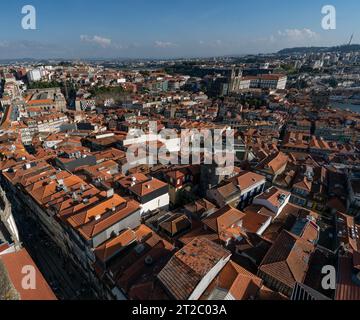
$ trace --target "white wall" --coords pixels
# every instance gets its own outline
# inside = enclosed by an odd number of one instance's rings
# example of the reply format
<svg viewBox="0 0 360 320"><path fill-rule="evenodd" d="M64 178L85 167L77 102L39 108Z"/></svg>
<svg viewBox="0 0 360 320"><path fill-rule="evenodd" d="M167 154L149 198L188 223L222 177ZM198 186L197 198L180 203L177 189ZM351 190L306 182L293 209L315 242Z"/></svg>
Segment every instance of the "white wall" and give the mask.
<svg viewBox="0 0 360 320"><path fill-rule="evenodd" d="M7 197L6 194L0 186L0 195L5 206L4 211L0 211L0 219L8 230L8 231L11 235L12 236L14 241L20 241L19 237L19 233L12 212L12 206Z"/></svg>
<svg viewBox="0 0 360 320"><path fill-rule="evenodd" d="M28 79L31 81L37 81L41 80L41 73L39 69L35 69L31 71L29 71L28 75Z"/></svg>
<svg viewBox="0 0 360 320"><path fill-rule="evenodd" d="M17 227L13 216L12 213L11 213L7 221L8 222L11 233L15 236L18 241L19 241L19 235Z"/></svg>
<svg viewBox="0 0 360 320"><path fill-rule="evenodd" d="M210 284L219 273L224 267L230 259L231 255L229 255L229 256L222 259L205 275L191 294L188 299L189 300L198 300Z"/></svg>
<svg viewBox="0 0 360 320"><path fill-rule="evenodd" d="M285 200L283 204L278 208L273 205L267 200L263 199L255 198L253 202L256 205L260 205L265 207L272 211L276 216L274 217L276 217L281 213L284 208L288 203L290 199L290 194Z"/></svg>
<svg viewBox="0 0 360 320"><path fill-rule="evenodd" d="M265 185L266 181L264 177L264 180L263 180L252 186L244 190L241 190L241 196L248 193L257 188L263 185Z"/></svg>
<svg viewBox="0 0 360 320"><path fill-rule="evenodd" d="M262 236L262 235L270 225L272 220L272 219L270 216L268 219L261 228L257 231L257 235Z"/></svg>
<svg viewBox="0 0 360 320"><path fill-rule="evenodd" d="M141 214L161 208L166 208L168 207L170 202L170 198L169 193L167 193L146 203L141 205Z"/></svg>
<svg viewBox="0 0 360 320"><path fill-rule="evenodd" d="M56 145L62 142L62 140L53 141L55 140L51 141L45 141L44 143L44 147L47 148L52 148Z"/></svg>
<svg viewBox="0 0 360 320"><path fill-rule="evenodd" d="M3 255L9 254L11 253L15 253L16 251L16 247L17 246L13 245L11 246L7 249L1 252L0 251L0 256Z"/></svg>
<svg viewBox="0 0 360 320"><path fill-rule="evenodd" d="M141 223L141 218L140 213L137 209L137 211L133 213L125 218L119 221L115 224L111 226L93 238L92 243L93 248L97 247L106 241L110 239L113 233L118 234L122 231L128 228L133 229L137 228Z"/></svg>

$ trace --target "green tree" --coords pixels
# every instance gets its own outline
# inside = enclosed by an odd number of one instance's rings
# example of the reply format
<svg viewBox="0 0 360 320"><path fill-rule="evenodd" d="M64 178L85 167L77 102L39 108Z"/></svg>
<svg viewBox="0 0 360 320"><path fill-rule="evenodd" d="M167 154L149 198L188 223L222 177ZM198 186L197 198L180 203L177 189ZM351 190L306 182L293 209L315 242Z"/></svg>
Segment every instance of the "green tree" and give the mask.
<svg viewBox="0 0 360 320"><path fill-rule="evenodd" d="M28 84L28 89L39 89L54 88L61 87L61 83L60 83L56 81L46 82L48 81L41 81L37 82L32 82Z"/></svg>

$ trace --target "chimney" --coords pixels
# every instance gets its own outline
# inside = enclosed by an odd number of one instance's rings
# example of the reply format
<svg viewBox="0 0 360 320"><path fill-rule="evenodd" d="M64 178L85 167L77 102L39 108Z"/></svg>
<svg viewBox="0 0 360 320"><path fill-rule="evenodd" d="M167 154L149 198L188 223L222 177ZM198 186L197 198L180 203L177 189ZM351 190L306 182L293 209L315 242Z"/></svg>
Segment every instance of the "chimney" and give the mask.
<svg viewBox="0 0 360 320"><path fill-rule="evenodd" d="M114 190L112 187L110 190L109 188L106 192L106 194L107 198L110 198L114 196Z"/></svg>

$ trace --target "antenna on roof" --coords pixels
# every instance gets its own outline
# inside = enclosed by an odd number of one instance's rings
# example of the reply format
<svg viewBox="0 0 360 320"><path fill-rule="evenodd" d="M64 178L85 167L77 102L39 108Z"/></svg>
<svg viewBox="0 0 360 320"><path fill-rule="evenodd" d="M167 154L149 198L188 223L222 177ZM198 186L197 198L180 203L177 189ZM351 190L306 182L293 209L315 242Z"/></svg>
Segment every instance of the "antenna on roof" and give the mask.
<svg viewBox="0 0 360 320"><path fill-rule="evenodd" d="M78 201L78 197L75 191L74 193L73 191L72 198L74 202Z"/></svg>

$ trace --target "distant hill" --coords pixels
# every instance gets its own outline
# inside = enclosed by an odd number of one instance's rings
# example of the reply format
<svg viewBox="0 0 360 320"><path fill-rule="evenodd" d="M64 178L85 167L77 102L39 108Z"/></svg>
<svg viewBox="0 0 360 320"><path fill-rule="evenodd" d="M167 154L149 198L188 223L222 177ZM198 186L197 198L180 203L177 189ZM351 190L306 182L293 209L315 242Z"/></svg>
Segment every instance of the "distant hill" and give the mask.
<svg viewBox="0 0 360 320"><path fill-rule="evenodd" d="M282 55L300 54L309 53L333 52L350 53L348 52L360 51L360 44L354 44L352 45L346 45L330 47L303 47L287 48L279 51L277 54Z"/></svg>

